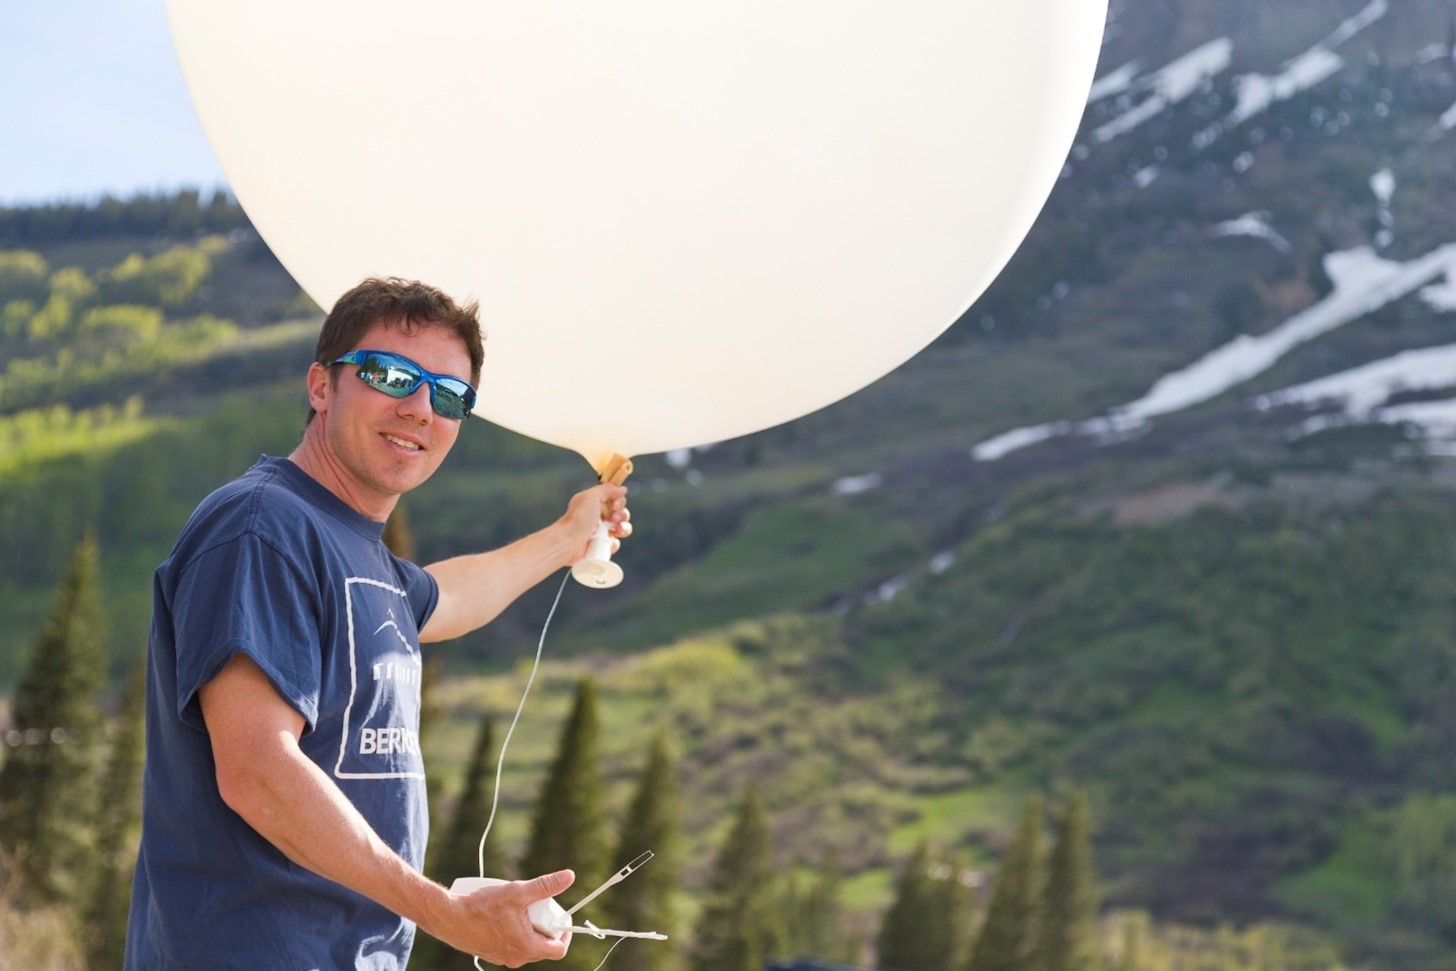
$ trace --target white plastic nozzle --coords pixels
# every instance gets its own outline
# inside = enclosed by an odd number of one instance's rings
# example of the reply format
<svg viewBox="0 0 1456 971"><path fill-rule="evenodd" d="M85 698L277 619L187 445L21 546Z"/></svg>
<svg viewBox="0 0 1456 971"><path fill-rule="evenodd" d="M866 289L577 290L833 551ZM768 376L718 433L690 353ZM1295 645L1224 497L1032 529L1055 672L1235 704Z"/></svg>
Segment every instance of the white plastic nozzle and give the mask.
<svg viewBox="0 0 1456 971"><path fill-rule="evenodd" d="M570 910L565 912L568 918L607 889L619 883L634 872L653 857L654 853L650 850L644 852L618 871L613 874L597 888L577 902Z"/></svg>
<svg viewBox="0 0 1456 971"><path fill-rule="evenodd" d="M587 586L603 589L614 587L622 581L624 574L620 566L611 561L611 538L607 521L603 520L598 525L593 535L585 557L571 567L572 576L579 582Z"/></svg>

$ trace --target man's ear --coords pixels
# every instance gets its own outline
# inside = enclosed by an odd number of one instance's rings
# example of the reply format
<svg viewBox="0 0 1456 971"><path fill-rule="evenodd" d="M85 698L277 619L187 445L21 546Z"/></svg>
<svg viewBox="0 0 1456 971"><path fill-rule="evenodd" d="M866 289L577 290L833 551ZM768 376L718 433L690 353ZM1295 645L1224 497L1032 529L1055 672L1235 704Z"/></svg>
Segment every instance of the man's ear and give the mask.
<svg viewBox="0 0 1456 971"><path fill-rule="evenodd" d="M309 404L315 412L321 413L325 412L334 390L332 378L332 370L316 362L310 365L306 380L308 392Z"/></svg>

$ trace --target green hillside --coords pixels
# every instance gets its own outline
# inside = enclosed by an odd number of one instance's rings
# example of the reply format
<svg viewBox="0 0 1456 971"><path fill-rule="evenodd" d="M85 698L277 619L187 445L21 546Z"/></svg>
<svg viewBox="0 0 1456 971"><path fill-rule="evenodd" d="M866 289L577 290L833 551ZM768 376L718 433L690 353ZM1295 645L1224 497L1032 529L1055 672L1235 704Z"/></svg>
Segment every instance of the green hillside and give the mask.
<svg viewBox="0 0 1456 971"><path fill-rule="evenodd" d="M1358 242L1377 216L1365 181L1379 164L1401 165L1400 235L1387 257L1409 259L1444 241L1456 187L1442 153L1420 148L1456 89L1433 69L1347 74L1269 112L1270 146L1246 179L1232 178L1233 147L1171 155L1151 188L1131 188L1129 155L1148 159L1183 115L1060 183L1030 240L990 292L933 347L857 396L783 427L693 453L686 468L644 456L631 483L636 534L620 556L628 582L610 593L569 587L546 645L547 664L506 762L502 839L517 858L551 745L581 673L598 678L608 784L620 810L653 730L666 727L680 752L692 890L699 888L746 782L758 782L783 865L814 868L833 856L847 872L847 901L867 927L888 902L895 867L924 839L989 870L1004 852L1024 798L1088 787L1106 903L1207 929L1281 921L1338 943L1351 967L1450 968L1456 945L1456 706L1456 464L1416 447L1400 426L1342 427L1293 440L1285 420L1247 408L1245 396L1447 338L1451 314L1407 297L1288 357L1250 384L1109 445L1077 438L980 464L968 450L991 435L1032 422L1091 417L1141 394L1159 377L1240 333L1262 333L1330 291L1321 258ZM145 641L151 576L195 502L263 454L290 451L303 421L302 379L320 317L229 203L183 198L0 214L0 619L0 694L13 687L67 557L88 529L100 538L114 678ZM578 458L474 420L439 476L405 500L421 560L504 542L547 521L591 475ZM445 647L444 719L426 742L451 802L481 714L510 717L556 583L536 589L488 630ZM1209 224L1277 204L1290 250L1209 235ZM1321 98L1340 99L1353 115L1339 153L1308 119Z"/></svg>

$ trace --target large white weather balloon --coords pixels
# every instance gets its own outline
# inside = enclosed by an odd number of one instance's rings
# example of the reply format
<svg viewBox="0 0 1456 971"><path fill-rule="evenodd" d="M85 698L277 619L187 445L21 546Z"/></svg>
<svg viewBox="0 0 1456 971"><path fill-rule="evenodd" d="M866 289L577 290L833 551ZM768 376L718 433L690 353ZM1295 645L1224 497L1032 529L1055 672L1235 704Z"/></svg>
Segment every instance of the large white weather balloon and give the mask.
<svg viewBox="0 0 1456 971"><path fill-rule="evenodd" d="M478 412L509 428L578 451L597 467L611 452L632 456L729 438L794 418L839 399L902 364L960 316L1011 257L1045 200L1071 146L1099 50L1106 0L347 0L167 0L174 38L194 102L238 200L287 269L322 307L368 274L417 277L481 304L489 339Z"/></svg>

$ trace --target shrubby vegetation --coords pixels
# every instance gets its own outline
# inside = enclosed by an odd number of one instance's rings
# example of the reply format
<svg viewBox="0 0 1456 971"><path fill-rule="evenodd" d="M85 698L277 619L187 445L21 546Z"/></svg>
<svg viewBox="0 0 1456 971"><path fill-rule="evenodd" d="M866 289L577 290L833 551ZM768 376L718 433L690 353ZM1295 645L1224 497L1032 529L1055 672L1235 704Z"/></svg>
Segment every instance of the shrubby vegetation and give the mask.
<svg viewBox="0 0 1456 971"><path fill-rule="evenodd" d="M1219 912L1255 914L1278 876L1317 864L1335 849L1340 818L1363 811L1364 800L1395 780L1450 780L1447 762L1427 739L1445 736L1445 703L1455 685L1445 662L1456 577L1456 554L1448 540L1456 518L1443 495L1408 494L1378 499L1356 513L1293 512L1271 508L1205 512L1167 525L1135 528L1035 513L998 523L959 553L977 569L948 571L853 619L852 637L861 645L847 660L868 677L906 660L936 672L945 690L939 759L989 781L1012 770L1049 778L1089 779L1104 806L1112 860L1142 887L1133 895L1194 916L1220 898ZM1233 842L1243 849L1236 883L1225 857ZM1261 860L1262 879L1250 883L1250 855Z"/></svg>
<svg viewBox="0 0 1456 971"><path fill-rule="evenodd" d="M1105 966L1116 971L1296 971L1344 971L1355 966L1348 964L1339 945L1325 936L1297 926L1273 923L1260 923L1241 929L1225 924L1212 929L1158 923L1141 911L1120 911L1109 914L1099 923Z"/></svg>
<svg viewBox="0 0 1456 971"><path fill-rule="evenodd" d="M55 459L84 452L108 451L151 434L164 424L158 420L142 418L142 400L134 395L117 408L109 405L77 413L63 405L0 416L0 482L21 478L23 472Z"/></svg>
<svg viewBox="0 0 1456 971"><path fill-rule="evenodd" d="M84 400L99 394L102 401L123 401L138 379L179 364L204 358L238 335L236 324L207 315L186 312L211 274L213 257L227 248L225 241L213 236L194 245L173 247L149 258L135 252L110 269L91 276L77 266L64 267L48 273L45 259L32 251L0 252L0 388L0 413Z"/></svg>
<svg viewBox="0 0 1456 971"><path fill-rule="evenodd" d="M1399 880L1397 908L1413 920L1437 928L1445 936L1456 938L1456 792L1437 795L1421 792L1408 797L1396 810L1389 848Z"/></svg>
<svg viewBox="0 0 1456 971"><path fill-rule="evenodd" d="M757 971L776 955L807 954L900 969L1031 967L1017 958L991 959L995 947L1010 946L1048 971L1097 968L1157 971L1179 967L1260 971L1342 968L1329 945L1317 936L1270 927L1210 933L1152 923L1145 915L1117 913L1098 921L1084 800L1073 797L1057 817L1050 856L1036 850L1043 824L1039 799L1027 804L1022 839L1001 865L988 911L982 912L973 889L978 883L958 854L931 853L924 842L903 864L895 900L884 913L876 949L870 951L843 901L843 878L832 860L815 869L785 867L773 820L753 786L737 801L730 828L722 835L712 872L693 895L698 916L691 936L681 936L678 914L684 910L678 833L683 805L676 794L681 777L660 732L652 737L629 801L613 814L618 833L613 868L651 847L658 856L601 906L613 925L668 930L670 942L652 944L633 965L675 971ZM140 679L134 679L110 737L106 769L95 797L83 775L29 775L22 800L8 782L19 767L58 764L62 746L12 747L0 773L0 823L30 818L21 811L42 797L75 806L95 801L95 817L69 810L51 817L65 820L70 839L80 837L91 850L88 865L77 870L72 850L41 860L34 837L4 843L0 859L25 859L28 867L11 869L0 905L0 931L12 955L43 971L85 966L113 966L118 955L139 804L135 785L140 753ZM564 864L544 855L547 843L580 832L598 832L592 846L608 845L604 807L614 805L593 768L601 760L597 739L602 729L589 679L559 685L575 696L535 803L534 835L514 875L526 876ZM475 831L482 823L494 735L488 715L482 722L447 837L431 858L431 872L444 881L471 871ZM49 634L35 651L27 692L54 685L96 666ZM52 618L59 625L93 594L94 550L83 547ZM414 962L424 969L458 966L463 959L425 939ZM66 906L56 905L45 888L87 874ZM500 837L488 845L487 872L511 876ZM573 949L573 961L595 967L601 950L583 937ZM1012 886L1029 902L1018 910L997 906ZM74 644L96 646L95 633L76 630ZM23 734L35 728L23 712L16 728ZM557 853L589 851L576 844ZM95 686L79 685L79 699Z"/></svg>

